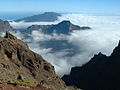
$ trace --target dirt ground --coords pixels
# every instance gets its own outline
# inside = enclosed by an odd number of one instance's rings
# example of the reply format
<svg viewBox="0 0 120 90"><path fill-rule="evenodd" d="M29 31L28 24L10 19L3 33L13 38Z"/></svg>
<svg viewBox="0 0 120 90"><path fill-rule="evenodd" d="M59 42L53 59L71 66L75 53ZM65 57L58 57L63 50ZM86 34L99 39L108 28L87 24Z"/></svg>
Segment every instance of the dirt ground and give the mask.
<svg viewBox="0 0 120 90"><path fill-rule="evenodd" d="M0 84L0 90L51 90L53 89L48 89L42 86L39 86L34 88L24 87L16 85L9 84L3 83L4 84Z"/></svg>

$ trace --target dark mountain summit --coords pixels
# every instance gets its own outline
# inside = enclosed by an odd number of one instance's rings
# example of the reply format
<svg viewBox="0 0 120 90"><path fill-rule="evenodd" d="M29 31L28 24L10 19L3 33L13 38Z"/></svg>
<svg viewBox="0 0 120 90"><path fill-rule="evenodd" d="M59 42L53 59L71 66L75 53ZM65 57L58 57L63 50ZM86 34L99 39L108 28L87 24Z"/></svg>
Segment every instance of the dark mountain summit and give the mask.
<svg viewBox="0 0 120 90"><path fill-rule="evenodd" d="M60 34L69 35L74 31L84 30L87 29L92 29L89 27L85 26L81 27L77 25L72 24L70 21L63 21L57 24L51 25L33 25L29 27L27 27L29 28L25 31L26 35L32 34L33 31L40 31L37 33L43 33L45 36L45 34L49 35L54 36L53 33L55 33L59 36ZM49 39L43 40L45 41L40 41L38 42L41 47L44 48L52 48L51 51L51 53L64 52L62 51L66 52L70 52L68 53L63 55L63 57L66 56L64 57L68 56L66 57L71 57L78 53L79 52L81 51L75 46L75 45L71 43L67 40L65 38L63 39L58 39L55 37L56 38ZM33 41L33 37L32 36L30 41Z"/></svg>
<svg viewBox="0 0 120 90"><path fill-rule="evenodd" d="M77 25L72 24L70 21L63 21L59 23L54 25L33 25L29 27L28 28L28 32L30 32L34 30L39 30L44 33L47 34L51 34L55 32L55 33L60 34L68 34L74 30L81 30L92 29L90 27L86 26L81 27Z"/></svg>
<svg viewBox="0 0 120 90"><path fill-rule="evenodd" d="M20 19L14 21L18 22L20 21L31 22L52 22L58 20L58 17L62 15L61 14L53 12L45 12L45 13L37 15L35 15L27 17Z"/></svg>
<svg viewBox="0 0 120 90"><path fill-rule="evenodd" d="M120 90L120 42L119 45L116 47L111 55L112 56L108 56L101 54L103 53L99 53L99 54L94 56L89 62L81 67L73 67L71 70L71 71L70 75L65 75L61 78L66 82L67 85L72 85L82 88L84 90Z"/></svg>

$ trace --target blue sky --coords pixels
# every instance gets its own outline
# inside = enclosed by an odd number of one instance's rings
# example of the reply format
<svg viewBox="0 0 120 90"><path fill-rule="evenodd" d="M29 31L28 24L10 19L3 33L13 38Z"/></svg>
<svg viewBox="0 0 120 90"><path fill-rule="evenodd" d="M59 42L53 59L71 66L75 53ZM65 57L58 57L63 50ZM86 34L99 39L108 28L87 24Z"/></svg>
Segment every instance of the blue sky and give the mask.
<svg viewBox="0 0 120 90"><path fill-rule="evenodd" d="M43 12L48 11L65 12L100 12L105 13L103 12L107 13L105 12L112 13L119 13L120 11L120 0L0 0L0 12Z"/></svg>

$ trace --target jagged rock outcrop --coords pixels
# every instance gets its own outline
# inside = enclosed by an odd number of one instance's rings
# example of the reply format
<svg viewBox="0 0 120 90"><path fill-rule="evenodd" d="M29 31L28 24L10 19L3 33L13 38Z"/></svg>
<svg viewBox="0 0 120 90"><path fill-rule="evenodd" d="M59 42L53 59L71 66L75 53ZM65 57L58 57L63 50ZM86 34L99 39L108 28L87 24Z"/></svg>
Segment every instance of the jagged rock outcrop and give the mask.
<svg viewBox="0 0 120 90"><path fill-rule="evenodd" d="M81 30L92 29L90 27L86 26L81 27L77 25L72 24L70 21L63 21L59 23L54 25L33 25L27 28L28 30L26 31L31 32L33 31L31 30L39 30L44 33L47 34L51 34L55 32L55 33L60 34L68 34L74 30Z"/></svg>
<svg viewBox="0 0 120 90"><path fill-rule="evenodd" d="M14 36L11 34L7 32L4 38L2 37L0 37L0 83L16 83L16 84L30 87L34 87L38 85L39 84L45 87L52 88L53 90L57 90L57 89L61 90L65 90L65 88L67 88L64 83L59 76L58 77L55 73L54 67L51 64L44 60L41 56L34 52L30 50L27 44L26 44L22 41L18 39ZM73 90L75 89L70 89Z"/></svg>
<svg viewBox="0 0 120 90"><path fill-rule="evenodd" d="M84 90L120 90L120 42L119 45L116 47L111 55L112 56L108 56L101 54L103 53L99 53L99 54L94 56L89 62L81 67L73 67L71 70L71 71L70 75L65 75L61 78L66 82L67 85L73 85L83 89Z"/></svg>
<svg viewBox="0 0 120 90"><path fill-rule="evenodd" d="M62 15L61 14L53 12L45 12L45 13L37 15L29 16L31 17L27 17L20 19L14 21L18 22L20 21L29 22L53 22L59 19L57 18Z"/></svg>
<svg viewBox="0 0 120 90"><path fill-rule="evenodd" d="M0 32L4 32L9 31L14 29L10 26L10 25L8 21L4 21L0 19Z"/></svg>

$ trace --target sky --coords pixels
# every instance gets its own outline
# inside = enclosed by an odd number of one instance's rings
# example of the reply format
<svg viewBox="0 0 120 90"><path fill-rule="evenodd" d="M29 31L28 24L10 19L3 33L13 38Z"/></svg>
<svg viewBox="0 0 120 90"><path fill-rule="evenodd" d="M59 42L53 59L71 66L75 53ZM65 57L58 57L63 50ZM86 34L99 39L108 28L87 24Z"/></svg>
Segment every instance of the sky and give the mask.
<svg viewBox="0 0 120 90"><path fill-rule="evenodd" d="M91 12L95 13L93 12L109 13L119 13L120 11L120 0L0 0L0 12L44 12L48 11L65 12Z"/></svg>

